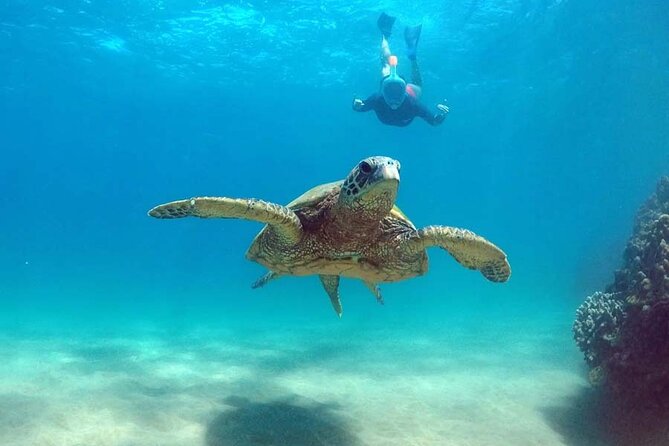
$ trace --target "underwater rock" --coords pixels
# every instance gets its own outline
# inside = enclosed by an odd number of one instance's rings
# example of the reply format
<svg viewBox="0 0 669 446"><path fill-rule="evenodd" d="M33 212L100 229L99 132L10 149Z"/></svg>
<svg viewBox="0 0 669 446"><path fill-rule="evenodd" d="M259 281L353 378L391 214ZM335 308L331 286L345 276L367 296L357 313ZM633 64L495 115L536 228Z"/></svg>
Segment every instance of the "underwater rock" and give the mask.
<svg viewBox="0 0 669 446"><path fill-rule="evenodd" d="M658 183L656 191L637 212L633 233L628 241L623 254L623 267L615 273L614 282L606 288L606 292L598 292L588 297L578 309L573 327L574 337L590 368L590 374L616 396L633 407L642 404L646 407L669 407L669 177L663 177Z"/></svg>
<svg viewBox="0 0 669 446"><path fill-rule="evenodd" d="M628 309L628 316L621 330L623 336L619 347L615 353L606 360L606 368L607 382L613 391L627 400L642 401L646 407L669 407L669 298L665 298L651 304L642 306L635 305Z"/></svg>

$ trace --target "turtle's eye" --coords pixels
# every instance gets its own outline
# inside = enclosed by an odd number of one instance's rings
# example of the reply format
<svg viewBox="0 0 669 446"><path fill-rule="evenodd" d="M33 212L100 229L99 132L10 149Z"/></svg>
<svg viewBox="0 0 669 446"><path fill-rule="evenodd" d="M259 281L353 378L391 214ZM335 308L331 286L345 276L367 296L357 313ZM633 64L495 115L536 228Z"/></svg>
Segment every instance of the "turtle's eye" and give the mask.
<svg viewBox="0 0 669 446"><path fill-rule="evenodd" d="M359 165L360 170L364 173L367 174L371 173L372 169L371 165L367 162L366 161L362 161Z"/></svg>

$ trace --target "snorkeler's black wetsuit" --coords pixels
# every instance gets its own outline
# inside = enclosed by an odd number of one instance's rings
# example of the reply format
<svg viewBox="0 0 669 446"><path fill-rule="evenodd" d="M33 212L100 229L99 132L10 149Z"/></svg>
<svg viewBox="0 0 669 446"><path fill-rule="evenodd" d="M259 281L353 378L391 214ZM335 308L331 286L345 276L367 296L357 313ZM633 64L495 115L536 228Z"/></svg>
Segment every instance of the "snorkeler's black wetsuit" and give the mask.
<svg viewBox="0 0 669 446"><path fill-rule="evenodd" d="M408 95L400 107L394 110L388 106L382 95L378 93L374 93L364 101L363 106L354 110L361 112L374 110L379 120L384 124L403 127L409 125L415 117L420 117L433 126L440 124L444 121L445 115L440 113L433 113L425 106L412 96Z"/></svg>

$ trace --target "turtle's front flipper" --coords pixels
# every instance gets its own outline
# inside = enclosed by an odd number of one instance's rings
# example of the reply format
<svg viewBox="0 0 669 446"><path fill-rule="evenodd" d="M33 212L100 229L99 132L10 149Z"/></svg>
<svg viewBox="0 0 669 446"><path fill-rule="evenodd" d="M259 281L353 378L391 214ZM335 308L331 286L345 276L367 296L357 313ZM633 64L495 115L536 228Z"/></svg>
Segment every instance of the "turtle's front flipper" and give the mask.
<svg viewBox="0 0 669 446"><path fill-rule="evenodd" d="M467 268L479 270L488 280L495 282L506 282L511 274L511 269L504 252L486 239L468 230L457 228L441 226L429 226L418 231L418 237L408 241L420 250L433 246L438 246L446 250L461 264Z"/></svg>
<svg viewBox="0 0 669 446"><path fill-rule="evenodd" d="M170 219L191 216L203 218L235 218L256 221L268 224L287 242L295 243L300 239L302 232L302 226L296 214L287 207L255 199L235 199L224 197L198 197L185 200L180 200L156 206L148 212L150 216L163 219Z"/></svg>
<svg viewBox="0 0 669 446"><path fill-rule="evenodd" d="M363 281L366 286L374 295L375 296L378 303L383 305L384 301L381 292L379 288L376 283L369 282L365 280L366 281Z"/></svg>
<svg viewBox="0 0 669 446"><path fill-rule="evenodd" d="M331 301L333 308L341 319L343 311L339 296L339 287L340 277L336 275L319 275L320 279Z"/></svg>

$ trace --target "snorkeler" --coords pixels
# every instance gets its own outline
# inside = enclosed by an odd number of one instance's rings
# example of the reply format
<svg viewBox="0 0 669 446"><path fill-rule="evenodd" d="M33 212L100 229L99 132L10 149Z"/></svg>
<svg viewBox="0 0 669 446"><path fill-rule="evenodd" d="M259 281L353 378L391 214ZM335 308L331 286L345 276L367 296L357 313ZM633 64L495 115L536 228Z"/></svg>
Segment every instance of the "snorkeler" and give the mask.
<svg viewBox="0 0 669 446"><path fill-rule="evenodd" d="M363 112L374 110L378 118L382 123L395 126L408 126L417 115L433 126L441 125L450 109L444 104L438 104L436 113L431 112L427 107L420 102L422 81L416 57L416 49L421 31L422 25L405 28L405 38L407 46L407 54L412 66L412 78L411 83L407 83L402 77L397 74L397 57L391 54L388 41L396 18L382 13L377 22L378 26L382 33L381 51L382 77L380 92L373 94L365 100L355 98L352 103L354 111Z"/></svg>

